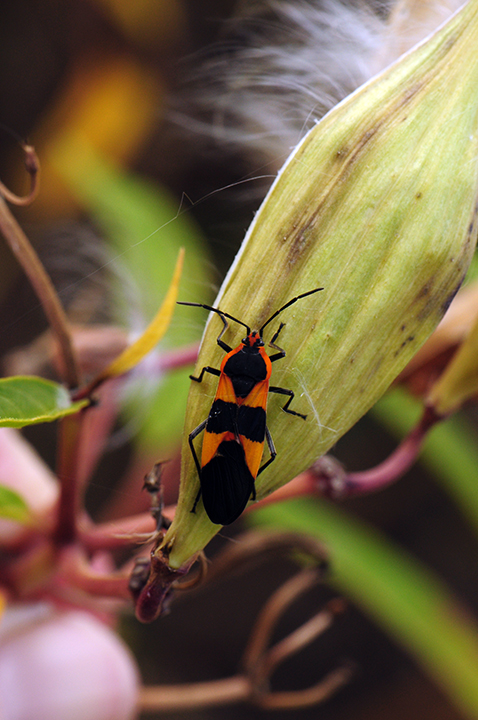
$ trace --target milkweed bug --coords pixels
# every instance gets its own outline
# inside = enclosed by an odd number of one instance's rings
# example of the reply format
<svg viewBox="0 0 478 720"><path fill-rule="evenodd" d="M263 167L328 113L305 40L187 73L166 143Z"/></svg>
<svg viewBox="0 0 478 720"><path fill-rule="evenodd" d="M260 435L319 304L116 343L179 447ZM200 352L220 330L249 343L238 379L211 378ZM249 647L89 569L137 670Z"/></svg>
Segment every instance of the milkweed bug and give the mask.
<svg viewBox="0 0 478 720"><path fill-rule="evenodd" d="M287 308L299 300L324 288L316 288L292 299L275 312L257 331L252 331L248 325L219 309L204 304L183 302L177 304L204 308L219 315L224 326L217 338L217 343L226 353L219 370L209 366L203 367L198 377L190 376L195 382L202 382L205 371L220 378L209 416L189 434L189 443L200 480L200 488L192 509L194 513L201 494L207 515L213 523L224 525L230 524L240 516L251 496L255 500L255 478L275 460L277 454L266 421L266 406L269 392L289 396L282 409L305 420L306 416L289 408L295 392L280 387L270 386L271 364L286 356L285 351L275 344L285 324L281 323L268 345L278 352L270 356L264 350L263 332L267 325ZM229 326L227 318L246 328L247 335L236 348L232 348L221 339ZM200 464L194 445L195 438L205 431ZM266 440L270 455L269 459L260 466Z"/></svg>

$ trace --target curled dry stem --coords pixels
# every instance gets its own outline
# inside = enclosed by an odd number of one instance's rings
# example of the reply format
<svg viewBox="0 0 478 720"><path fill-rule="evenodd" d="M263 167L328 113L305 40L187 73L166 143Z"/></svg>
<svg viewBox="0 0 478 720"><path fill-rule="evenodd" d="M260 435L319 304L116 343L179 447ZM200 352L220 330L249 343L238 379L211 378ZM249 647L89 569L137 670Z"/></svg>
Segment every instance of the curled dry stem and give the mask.
<svg viewBox="0 0 478 720"><path fill-rule="evenodd" d="M213 579L254 560L273 554L295 551L307 554L319 563L319 568L309 568L300 571L281 586L266 603L256 622L242 660L243 673L222 680L184 685L147 687L143 688L140 694L140 707L143 712L154 711L194 709L241 702L251 702L268 709L303 707L323 701L350 679L352 670L349 665L333 670L313 687L293 692L269 692L269 679L279 665L311 642L328 628L337 614L343 611L345 604L340 600L333 600L323 609L286 637L271 647L269 643L276 626L284 613L297 599L320 581L325 555L324 547L313 539L294 534L264 533L255 531L244 534L239 544L227 548L214 562L207 579Z"/></svg>
<svg viewBox="0 0 478 720"><path fill-rule="evenodd" d="M209 567L207 558L204 552L200 552L197 558L198 570L189 579L189 577L185 580L179 580L175 583L174 588L176 590L190 590L200 585L205 581Z"/></svg>
<svg viewBox="0 0 478 720"><path fill-rule="evenodd" d="M272 633L283 614L294 601L320 581L320 574L314 569L304 569L288 580L273 594L264 607L257 620L243 658L243 664L246 673L250 679L255 703L266 708L298 707L323 700L350 678L350 668L344 667L335 670L311 688L300 691L271 693L269 689L269 681L276 667L308 645L330 627L336 615L344 611L345 603L339 599L332 600L326 608L320 611L294 631L271 647L268 646Z"/></svg>
<svg viewBox="0 0 478 720"><path fill-rule="evenodd" d="M321 703L325 701L337 691L351 680L353 673L353 666L350 664L346 664L328 673L321 681L309 688L303 690L287 692L279 692L264 694L256 700L256 704L265 709L271 710L276 709L288 709L305 707Z"/></svg>
<svg viewBox="0 0 478 720"><path fill-rule="evenodd" d="M39 176L40 166L38 157L33 147L26 143L20 142L22 149L25 154L25 166L30 178L30 191L24 196L19 196L8 189L4 183L0 181L0 194L4 197L6 201L17 206L27 206L33 202L37 196L39 191Z"/></svg>
<svg viewBox="0 0 478 720"><path fill-rule="evenodd" d="M77 387L79 383L79 375L67 318L51 280L32 245L12 214L7 205L4 198L19 204L26 204L33 199L32 192L36 191L36 180L38 169L38 163L32 147L26 145L27 159L27 167L32 177L32 190L28 196L23 200L5 190L4 186L0 186L0 230L4 236L9 246L28 278L43 308L59 350L60 372L62 379L70 389Z"/></svg>
<svg viewBox="0 0 478 720"><path fill-rule="evenodd" d="M319 577L315 569L306 569L296 574L282 585L270 598L262 610L257 620L244 654L242 662L245 670L248 674L255 673L269 643L274 629L280 617L297 598L319 582Z"/></svg>
<svg viewBox="0 0 478 720"><path fill-rule="evenodd" d="M316 561L321 569L325 569L327 565L328 555L326 547L314 538L296 533L250 531L240 536L237 543L226 548L214 561L208 572L208 582L223 576L227 573L240 570L244 566L262 561L269 556L299 551Z"/></svg>

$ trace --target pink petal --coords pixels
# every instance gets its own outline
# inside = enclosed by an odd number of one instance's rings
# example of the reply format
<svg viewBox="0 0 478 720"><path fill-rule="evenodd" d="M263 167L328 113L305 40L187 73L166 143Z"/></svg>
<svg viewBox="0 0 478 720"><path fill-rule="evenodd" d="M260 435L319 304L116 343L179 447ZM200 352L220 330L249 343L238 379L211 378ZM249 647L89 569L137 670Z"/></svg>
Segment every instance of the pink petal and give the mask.
<svg viewBox="0 0 478 720"><path fill-rule="evenodd" d="M89 614L78 611L67 611L60 613L48 613L48 619L34 618L11 627L2 641L0 635L0 717L4 720L126 720L135 717L138 683L138 674L134 660L127 648L116 634Z"/></svg>

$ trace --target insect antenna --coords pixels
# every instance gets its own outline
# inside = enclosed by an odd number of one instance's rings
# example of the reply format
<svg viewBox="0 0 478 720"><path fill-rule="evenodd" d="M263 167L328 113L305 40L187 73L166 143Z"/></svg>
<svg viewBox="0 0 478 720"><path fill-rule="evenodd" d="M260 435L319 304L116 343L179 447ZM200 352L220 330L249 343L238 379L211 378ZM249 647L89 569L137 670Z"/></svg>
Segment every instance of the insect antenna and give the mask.
<svg viewBox="0 0 478 720"><path fill-rule="evenodd" d="M261 327L259 331L260 336L262 339L264 328L273 320L283 311L296 302L301 299L324 289L324 288L320 287L304 293L300 295L295 297L289 301L273 314Z"/></svg>
<svg viewBox="0 0 478 720"><path fill-rule="evenodd" d="M250 327L246 324L229 314L211 306L203 304L190 302L182 302L178 301L177 304L184 305L188 306L201 307L207 310L214 312L223 317L225 317L241 325L246 328L248 336L251 332Z"/></svg>

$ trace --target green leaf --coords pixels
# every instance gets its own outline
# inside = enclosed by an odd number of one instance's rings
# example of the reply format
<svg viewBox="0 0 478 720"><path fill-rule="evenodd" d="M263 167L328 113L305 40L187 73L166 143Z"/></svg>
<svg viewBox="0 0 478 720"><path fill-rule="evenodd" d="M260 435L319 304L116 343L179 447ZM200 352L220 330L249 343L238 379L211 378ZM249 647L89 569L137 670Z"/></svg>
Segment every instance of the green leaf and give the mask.
<svg viewBox="0 0 478 720"><path fill-rule="evenodd" d="M0 517L18 522L24 524L28 522L30 518L30 512L27 505L21 496L6 486L0 485Z"/></svg>
<svg viewBox="0 0 478 720"><path fill-rule="evenodd" d="M0 379L0 427L18 427L45 422L50 422L77 412L88 404L87 400L72 403L68 391L61 385L41 378L30 376L18 376Z"/></svg>
<svg viewBox="0 0 478 720"><path fill-rule="evenodd" d="M283 504L266 507L248 516L254 524L310 534L319 538L328 546L331 558L331 582L351 599L398 643L408 651L428 674L450 697L467 718L478 720L478 626L459 604L443 583L429 570L374 529L340 511L326 501L295 500Z"/></svg>

